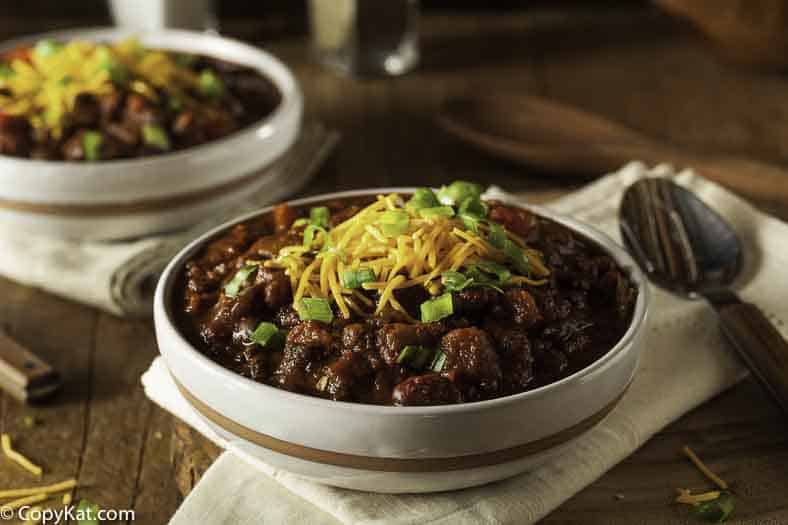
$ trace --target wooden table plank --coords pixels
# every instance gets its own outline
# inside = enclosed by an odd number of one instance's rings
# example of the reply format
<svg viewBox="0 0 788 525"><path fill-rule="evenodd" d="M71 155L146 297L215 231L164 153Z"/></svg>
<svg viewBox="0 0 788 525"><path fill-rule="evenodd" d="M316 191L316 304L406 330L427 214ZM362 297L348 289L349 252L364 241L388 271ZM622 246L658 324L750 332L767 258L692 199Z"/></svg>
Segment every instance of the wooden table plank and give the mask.
<svg viewBox="0 0 788 525"><path fill-rule="evenodd" d="M3 431L11 434L15 447L43 466L44 474L40 483L53 483L75 476L81 462L85 444L85 423L89 408L89 379L91 375L91 358L95 349L94 331L97 315L94 310L0 279L0 320L8 333L53 365L63 375L63 390L51 402L34 406L23 405L6 395L2 395L3 412L2 417ZM0 487L32 486L39 482L15 464L3 459L0 463ZM31 428L27 421L30 417L35 421Z"/></svg>

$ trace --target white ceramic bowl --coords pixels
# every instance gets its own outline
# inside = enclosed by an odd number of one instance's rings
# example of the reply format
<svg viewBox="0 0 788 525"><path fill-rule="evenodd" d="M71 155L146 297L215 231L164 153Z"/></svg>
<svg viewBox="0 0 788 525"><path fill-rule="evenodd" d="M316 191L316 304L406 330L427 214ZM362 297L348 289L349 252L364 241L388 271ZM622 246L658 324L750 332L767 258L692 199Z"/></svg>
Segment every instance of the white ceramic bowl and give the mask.
<svg viewBox="0 0 788 525"><path fill-rule="evenodd" d="M281 102L272 114L257 123L222 139L172 153L138 159L116 160L95 163L46 161L0 156L0 223L4 226L51 236L94 239L120 239L181 228L242 200L261 186L277 167L275 163L293 144L300 130L303 104L301 91L289 69L273 56L252 46L234 40L204 33L176 30L145 33L114 28L110 29L86 29L46 33L4 43L0 51L46 38L114 41L136 35L145 46L209 55L252 67L271 80L281 93Z"/></svg>
<svg viewBox="0 0 788 525"><path fill-rule="evenodd" d="M238 219L202 236L179 253L169 264L159 282L154 302L154 317L158 345L170 371L184 394L205 420L230 442L230 446L252 457L320 483L361 490L396 493L441 491L463 488L499 480L527 470L560 451L562 447L594 425L613 408L632 380L643 346L649 291L645 278L631 258L608 237L589 226L538 208L527 208L567 226L598 243L625 268L639 291L631 325L617 345L590 366L560 381L527 392L481 402L431 407L394 407L332 401L288 392L247 379L213 362L193 347L175 327L172 302L174 285L186 261L218 233L234 224L268 212L270 208ZM345 192L292 201L295 206L326 199L392 192L412 192L412 187Z"/></svg>

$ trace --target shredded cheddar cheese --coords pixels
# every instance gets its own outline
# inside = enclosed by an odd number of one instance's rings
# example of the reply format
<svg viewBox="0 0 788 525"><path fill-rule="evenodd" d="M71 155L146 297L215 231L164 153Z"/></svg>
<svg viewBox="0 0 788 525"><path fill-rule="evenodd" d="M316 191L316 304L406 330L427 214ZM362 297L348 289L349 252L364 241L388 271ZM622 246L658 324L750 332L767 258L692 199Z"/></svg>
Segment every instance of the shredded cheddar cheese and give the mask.
<svg viewBox="0 0 788 525"><path fill-rule="evenodd" d="M40 494L49 494L56 493L73 489L77 484L77 480L73 478L55 484L37 487L21 488L14 489L0 490L0 499L15 498L23 497Z"/></svg>
<svg viewBox="0 0 788 525"><path fill-rule="evenodd" d="M49 495L45 493L33 494L35 495L28 496L13 500L9 502L2 504L2 508L6 510L14 510L26 505L29 505L42 502L49 498Z"/></svg>
<svg viewBox="0 0 788 525"><path fill-rule="evenodd" d="M62 504L68 506L66 505L70 505L72 501L73 495L72 491L69 490L69 491L63 494L62 500Z"/></svg>
<svg viewBox="0 0 788 525"><path fill-rule="evenodd" d="M37 465L20 453L12 448L10 434L4 433L0 437L0 445L4 453L7 457L21 466L35 476L39 477L43 474L43 470L41 466Z"/></svg>
<svg viewBox="0 0 788 525"><path fill-rule="evenodd" d="M705 476L722 490L728 490L728 483L710 470L700 459L689 446L685 445L682 449L682 451L692 462Z"/></svg>
<svg viewBox="0 0 788 525"><path fill-rule="evenodd" d="M695 506L699 505L704 502L716 500L721 496L721 492L715 490L697 494L692 494L689 489L683 489L677 489L678 495L675 500L676 503L680 503Z"/></svg>
<svg viewBox="0 0 788 525"><path fill-rule="evenodd" d="M394 295L397 290L414 286L422 286L434 297L442 292L440 278L445 271L460 269L484 261L505 263L508 256L479 233L467 229L459 217L441 215L423 216L416 210L406 206L399 194L377 195L376 201L330 229L313 228L305 245L293 245L282 247L276 258L265 262L265 266L283 269L291 282L294 306L306 297L319 298L333 301L343 318L349 318L352 312L362 316L379 315L387 309L395 310L414 322ZM522 250L531 267L530 275L512 275L511 284L543 285L550 272L543 262L538 251L528 248L520 238L504 230L510 240ZM372 270L376 279L360 285L361 290L374 290L378 292L377 302L373 305L364 294L343 284L342 275L346 270Z"/></svg>

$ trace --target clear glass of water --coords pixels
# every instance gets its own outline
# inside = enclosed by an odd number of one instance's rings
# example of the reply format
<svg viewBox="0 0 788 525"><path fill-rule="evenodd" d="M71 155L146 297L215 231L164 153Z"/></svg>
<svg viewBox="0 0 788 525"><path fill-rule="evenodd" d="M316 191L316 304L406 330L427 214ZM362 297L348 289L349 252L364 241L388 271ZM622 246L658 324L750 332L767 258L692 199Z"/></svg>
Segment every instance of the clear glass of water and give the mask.
<svg viewBox="0 0 788 525"><path fill-rule="evenodd" d="M309 6L313 48L319 61L325 65L346 74L363 75L402 75L417 66L419 58L418 25L419 0L309 0Z"/></svg>

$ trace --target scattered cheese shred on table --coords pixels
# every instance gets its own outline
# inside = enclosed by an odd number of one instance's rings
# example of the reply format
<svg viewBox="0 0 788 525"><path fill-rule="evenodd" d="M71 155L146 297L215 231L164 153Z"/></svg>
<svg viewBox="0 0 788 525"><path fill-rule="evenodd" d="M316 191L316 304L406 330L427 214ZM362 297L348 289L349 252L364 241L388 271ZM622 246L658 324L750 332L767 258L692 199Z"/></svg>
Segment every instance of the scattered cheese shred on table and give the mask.
<svg viewBox="0 0 788 525"><path fill-rule="evenodd" d="M70 505L72 501L73 496L72 491L68 491L63 495L62 500L62 504L65 505Z"/></svg>
<svg viewBox="0 0 788 525"><path fill-rule="evenodd" d="M721 478L709 469L700 459L689 446L685 445L682 449L683 452L702 473L710 480L721 489L726 490L728 489L728 485L726 481Z"/></svg>
<svg viewBox="0 0 788 525"><path fill-rule="evenodd" d="M12 448L10 434L4 433L0 437L0 445L6 457L14 461L34 475L39 477L43 474L43 470L41 466L35 464L26 457Z"/></svg>
<svg viewBox="0 0 788 525"><path fill-rule="evenodd" d="M710 491L698 494L692 494L689 489L677 489L678 495L674 502L696 506L703 502L715 500L720 497L721 493L720 491Z"/></svg>
<svg viewBox="0 0 788 525"><path fill-rule="evenodd" d="M77 485L76 479L72 478L55 484L44 486L2 490L0 490L0 499L21 497L39 494L50 494L72 489Z"/></svg>
<svg viewBox="0 0 788 525"><path fill-rule="evenodd" d="M49 495L45 493L41 493L13 500L9 502L2 504L1 508L6 509L14 510L23 506L41 502L48 499Z"/></svg>

